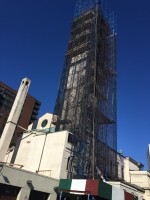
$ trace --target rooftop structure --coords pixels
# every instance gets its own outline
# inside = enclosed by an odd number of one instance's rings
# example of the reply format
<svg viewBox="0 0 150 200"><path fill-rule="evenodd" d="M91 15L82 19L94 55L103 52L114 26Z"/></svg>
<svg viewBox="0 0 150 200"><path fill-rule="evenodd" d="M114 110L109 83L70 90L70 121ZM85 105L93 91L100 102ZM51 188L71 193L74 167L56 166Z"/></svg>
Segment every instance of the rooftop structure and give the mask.
<svg viewBox="0 0 150 200"><path fill-rule="evenodd" d="M70 168L71 170L68 174L68 178L87 178L91 177L95 178L99 178L99 170L108 178L113 180L116 176L117 170L117 157L116 152L117 148L116 113L116 37L113 17L112 16L111 21L107 20L102 11L102 7L100 2L96 0L88 0L86 1L82 0L77 3L74 20L73 19L68 47L65 56L65 60L64 67L59 89L54 111L54 115L53 122L56 126L56 131L67 130L74 134L75 138L82 141L81 145L76 144L76 139L74 139L75 143L71 157L72 160ZM56 121L56 116L58 117Z"/></svg>
<svg viewBox="0 0 150 200"><path fill-rule="evenodd" d="M26 78L22 79L22 80L18 91L14 102L8 118L5 126L1 137L0 140L0 161L3 162L5 158L6 154L8 150L12 139L16 128L17 126L18 121L22 110L24 105L25 100L27 95L30 84L31 81L27 78Z"/></svg>

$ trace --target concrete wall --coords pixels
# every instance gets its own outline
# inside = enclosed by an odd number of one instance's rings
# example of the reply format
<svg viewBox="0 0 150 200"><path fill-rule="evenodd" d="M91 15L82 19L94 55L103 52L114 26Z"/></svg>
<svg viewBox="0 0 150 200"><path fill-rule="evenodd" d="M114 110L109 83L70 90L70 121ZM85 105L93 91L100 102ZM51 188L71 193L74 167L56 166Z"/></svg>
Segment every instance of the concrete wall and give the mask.
<svg viewBox="0 0 150 200"><path fill-rule="evenodd" d="M28 170L32 172L37 172L44 175L55 178L59 179L60 178L67 178L67 169L66 171L68 157L71 156L69 152L66 148L68 147L70 150L71 146L67 141L68 139L68 132L66 131L60 131L62 132L58 132L50 134L45 135L40 135L40 134L36 136L32 134L27 136L24 136L20 144L16 158L14 164L20 165L24 165L22 169Z"/></svg>
<svg viewBox="0 0 150 200"><path fill-rule="evenodd" d="M38 170L41 157L43 148L46 135L34 136L36 135L32 134L23 137L19 147L17 155L15 160L15 164L18 164L23 165L23 169L30 170L28 171L36 172Z"/></svg>
<svg viewBox="0 0 150 200"><path fill-rule="evenodd" d="M71 149L71 145L68 141L68 134L70 134L66 131L51 133L46 134L41 132L38 132L34 131L37 133L24 133L23 136L18 139L17 144L15 150L11 152L6 155L5 162L12 163L19 167L20 165L24 166L21 168L32 172L36 172L40 174L58 179L61 178L67 178L67 164L68 158L70 155L70 151L67 149ZM51 124L52 116L51 114L47 113L39 119L36 128L37 129L39 130L49 128ZM42 123L45 119L48 122L44 128L42 125ZM32 123L28 128L30 130L32 129L33 125Z"/></svg>
<svg viewBox="0 0 150 200"><path fill-rule="evenodd" d="M131 183L141 187L144 188L145 192L145 199L149 199L148 200L150 199L150 173L146 171L130 171Z"/></svg>
<svg viewBox="0 0 150 200"><path fill-rule="evenodd" d="M17 199L19 200L26 199L24 198L29 199L30 191L33 190L39 191L51 194L52 200L56 200L56 194L54 190L54 188L58 186L59 185L59 181L55 179L50 178L37 174L27 171L21 169L13 168L15 167L6 166L2 164L0 164L0 173L1 171L0 179L0 183L5 184L16 186L21 188L20 192ZM27 184L27 181L31 181L31 184Z"/></svg>
<svg viewBox="0 0 150 200"><path fill-rule="evenodd" d="M43 154L39 170L39 172L44 174L47 175L51 174L51 177L59 179L60 178L67 178L67 172L66 170L68 157L70 156L70 153L67 153L66 148L66 147L70 148L70 144L68 142L67 144L68 136L68 132L66 131L60 131L62 132L58 132L51 134L47 135ZM51 170L50 172L47 170Z"/></svg>
<svg viewBox="0 0 150 200"><path fill-rule="evenodd" d="M131 162L129 157L126 157L126 159L129 159L129 167L130 171L139 171L140 170L138 165L134 164L136 163Z"/></svg>
<svg viewBox="0 0 150 200"><path fill-rule="evenodd" d="M22 137L18 139L16 149L16 158L14 159L14 163L16 164L23 165L23 169L30 170L28 171L36 172L39 168L41 158L46 138L46 134L41 133L43 132L38 132L37 134L31 133L24 133ZM38 123L36 129L42 129L49 128L51 123L52 115L48 113L47 113L38 120ZM46 126L44 127L40 126L43 121L44 120L48 120L48 122ZM31 124L28 129L31 130L32 128L32 124Z"/></svg>

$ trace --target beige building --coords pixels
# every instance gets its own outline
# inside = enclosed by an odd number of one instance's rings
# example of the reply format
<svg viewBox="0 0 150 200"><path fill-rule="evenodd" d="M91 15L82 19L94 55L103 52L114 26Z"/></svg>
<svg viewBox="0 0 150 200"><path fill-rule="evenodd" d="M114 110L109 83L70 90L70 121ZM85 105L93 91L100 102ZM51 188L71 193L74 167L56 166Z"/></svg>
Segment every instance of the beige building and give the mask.
<svg viewBox="0 0 150 200"><path fill-rule="evenodd" d="M143 166L140 162L136 162L135 160L130 157L126 157L121 154L118 154L117 156L118 170L118 181L114 182L109 182L109 183L125 190L139 196L140 198L143 197L143 199L148 200L150 200L150 174L148 171L144 171L142 170Z"/></svg>

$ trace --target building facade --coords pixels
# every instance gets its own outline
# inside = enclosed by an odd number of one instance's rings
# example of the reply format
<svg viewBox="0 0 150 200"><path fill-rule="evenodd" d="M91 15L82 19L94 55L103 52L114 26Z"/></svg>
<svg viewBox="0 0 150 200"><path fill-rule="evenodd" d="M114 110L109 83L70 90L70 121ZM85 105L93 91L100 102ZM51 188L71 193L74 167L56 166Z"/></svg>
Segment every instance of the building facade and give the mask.
<svg viewBox="0 0 150 200"><path fill-rule="evenodd" d="M36 199L45 200L55 200L57 199L57 195L53 188L57 187L59 185L59 181L55 179L53 179L49 177L44 176L18 168L11 166L7 166L4 164L0 163L0 171L2 175L0 177L0 199L3 200L29 200L38 200Z"/></svg>
<svg viewBox="0 0 150 200"><path fill-rule="evenodd" d="M123 156L122 153L118 153L117 156L117 161L118 171L117 180L112 182L109 181L109 184L111 184L128 192L138 196L142 199L149 200L150 198L150 175L149 171L143 171L143 169L144 165L141 163L136 161L132 158Z"/></svg>
<svg viewBox="0 0 150 200"><path fill-rule="evenodd" d="M116 153L117 147L116 114L116 53L115 49L116 45L116 36L114 27L106 18L103 14L100 1L94 0L88 0L86 1L82 0L77 3L75 17L72 24L70 37L65 57L64 67L59 89L54 111L54 117L53 122L56 126L56 131L67 130L74 134L75 137L82 141L82 143L79 148L81 152L77 155L74 149L72 152L72 160L70 168L72 171L68 174L68 178L84 178L95 177L99 178L99 170L108 178L113 180L116 176L117 170L117 157ZM56 121L56 116L58 116Z"/></svg>
<svg viewBox="0 0 150 200"><path fill-rule="evenodd" d="M78 154L82 154L83 140L77 139L71 132L65 131L54 132L53 133L54 129L50 128L53 115L49 113L47 113L38 119L37 123L30 124L28 128L28 132L24 133L18 137L17 144L15 149L10 149L5 158L6 165L11 166L34 173L51 178L59 180L60 179L65 179L67 183L72 181L72 179L67 179L69 174L74 171L74 167L78 167L78 165L72 165ZM150 176L149 172L143 170L143 164L134 160L130 157L126 157L119 153L116 152L117 156L117 172L116 179L112 181L106 180L103 176L103 174L99 174L101 178L97 179L88 179L89 181L93 181L92 188L96 181L105 183L112 185L109 199L128 199L150 200ZM86 179L74 179L78 182L74 185L77 189L71 188L62 188L62 192L67 191L72 193L76 191L83 193L88 194L90 187L86 191L84 187L80 186L79 182L86 182ZM104 185L103 190L108 194L107 186L106 188ZM80 168L81 167L82 161L78 159ZM61 199L65 199L64 193ZM75 155L71 152L76 152L76 155ZM94 187L94 192L96 187L97 183ZM98 197L93 197L96 199ZM96 196L99 194L95 194Z"/></svg>
<svg viewBox="0 0 150 200"><path fill-rule="evenodd" d="M10 163L16 167L20 167L25 170L50 177L56 179L62 178L66 179L67 177L70 159L71 154L72 144L71 140L72 134L67 131L63 131L51 133L49 128L50 128L52 118L53 114L47 113L40 117L36 123L30 124L28 128L28 132L26 132L19 136L16 143L15 149L9 151L5 158L5 163L9 164Z"/></svg>
<svg viewBox="0 0 150 200"><path fill-rule="evenodd" d="M2 82L0 82L0 138L2 133L8 117L13 104L17 93L18 92ZM19 117L18 125L26 129L28 128L28 125L37 119L38 112L40 108L40 105L41 103L33 97L28 94L23 107L20 118ZM22 129L18 128L16 128L14 137L14 141L18 134L22 132Z"/></svg>

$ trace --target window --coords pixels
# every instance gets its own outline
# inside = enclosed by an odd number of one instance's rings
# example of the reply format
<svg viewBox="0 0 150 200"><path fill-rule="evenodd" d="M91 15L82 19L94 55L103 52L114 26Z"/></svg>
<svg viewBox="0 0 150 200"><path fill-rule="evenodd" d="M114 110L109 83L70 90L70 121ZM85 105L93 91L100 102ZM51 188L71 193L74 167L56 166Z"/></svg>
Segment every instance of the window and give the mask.
<svg viewBox="0 0 150 200"><path fill-rule="evenodd" d="M68 143L73 144L73 145L77 143L77 138L73 135L69 133L68 138Z"/></svg>
<svg viewBox="0 0 150 200"><path fill-rule="evenodd" d="M47 119L46 119L42 121L41 125L43 128L47 125L48 121Z"/></svg>
<svg viewBox="0 0 150 200"><path fill-rule="evenodd" d="M121 170L121 176L123 180L124 178L124 167L122 165Z"/></svg>

